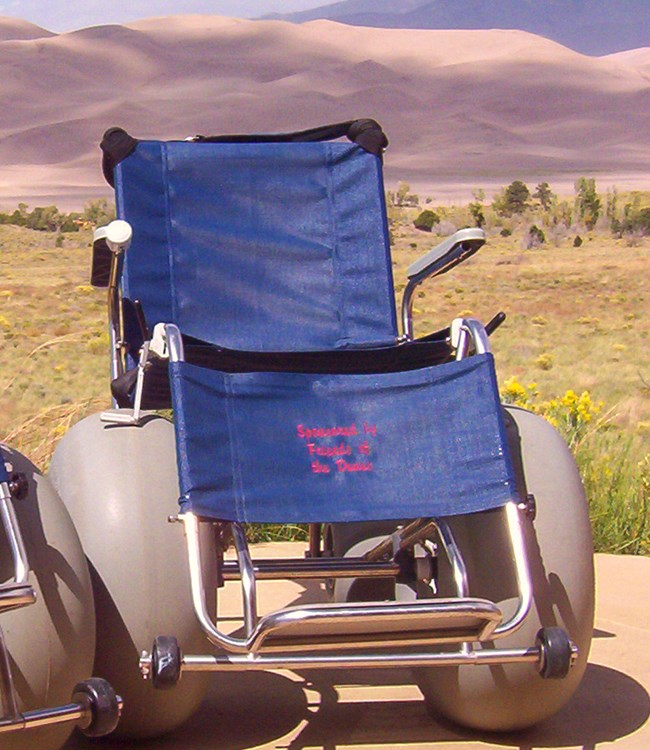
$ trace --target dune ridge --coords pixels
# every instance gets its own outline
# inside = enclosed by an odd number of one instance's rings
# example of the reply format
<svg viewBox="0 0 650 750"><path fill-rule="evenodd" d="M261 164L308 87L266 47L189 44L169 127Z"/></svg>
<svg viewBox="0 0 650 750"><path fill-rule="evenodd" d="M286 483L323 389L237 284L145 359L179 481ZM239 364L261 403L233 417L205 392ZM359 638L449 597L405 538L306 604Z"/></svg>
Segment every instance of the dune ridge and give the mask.
<svg viewBox="0 0 650 750"><path fill-rule="evenodd" d="M53 32L47 30L29 22L18 18L8 17L0 15L0 41L17 40L30 40L54 36Z"/></svg>
<svg viewBox="0 0 650 750"><path fill-rule="evenodd" d="M0 205L50 200L69 207L106 192L100 173L98 143L105 128L119 124L138 137L182 138L195 133L287 131L357 117L376 117L385 128L392 144L386 160L388 181L404 179L438 197L470 194L471 188L500 186L516 178L569 184L580 174L591 174L608 183L636 187L650 184L650 51L646 48L593 59L544 38L517 31L452 31L361 28L323 20L302 24L190 15L148 19L125 25L101 26L55 35L23 22L0 18L0 94L7 105L0 112Z"/></svg>

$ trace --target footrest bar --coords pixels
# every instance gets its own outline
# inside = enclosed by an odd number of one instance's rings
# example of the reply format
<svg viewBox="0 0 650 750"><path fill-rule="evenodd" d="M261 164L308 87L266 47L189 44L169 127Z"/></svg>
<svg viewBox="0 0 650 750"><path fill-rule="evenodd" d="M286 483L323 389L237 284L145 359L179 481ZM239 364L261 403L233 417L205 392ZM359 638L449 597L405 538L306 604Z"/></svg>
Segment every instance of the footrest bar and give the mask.
<svg viewBox="0 0 650 750"><path fill-rule="evenodd" d="M90 708L79 703L72 703L49 709L42 709L24 712L15 717L0 719L0 734L71 722L77 723L91 720Z"/></svg>
<svg viewBox="0 0 650 750"><path fill-rule="evenodd" d="M187 672L196 671L252 670L265 669L308 669L331 668L335 669L358 668L408 668L441 666L484 665L523 663L541 664L542 654L539 645L528 648L516 649L487 649L434 653L425 652L397 654L344 654L328 655L324 654L304 655L285 654L281 655L261 654L182 655L182 670Z"/></svg>
<svg viewBox="0 0 650 750"><path fill-rule="evenodd" d="M503 615L496 605L486 600L466 598L461 600L455 599L420 600L410 602L381 602L322 604L289 607L262 617L249 641L247 650L252 653L273 652L286 654L292 651L310 652L319 651L339 652L343 650L353 651L380 648L380 644L420 649L433 643L457 643L488 640Z"/></svg>

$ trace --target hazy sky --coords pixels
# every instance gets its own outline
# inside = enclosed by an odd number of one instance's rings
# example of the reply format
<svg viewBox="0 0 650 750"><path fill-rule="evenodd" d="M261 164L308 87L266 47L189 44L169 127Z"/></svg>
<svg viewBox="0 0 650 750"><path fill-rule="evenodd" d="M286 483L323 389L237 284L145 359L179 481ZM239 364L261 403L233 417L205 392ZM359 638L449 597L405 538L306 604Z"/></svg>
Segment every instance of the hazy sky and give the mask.
<svg viewBox="0 0 650 750"><path fill-rule="evenodd" d="M129 2L122 2L114 0L69 0L65 2L58 0L0 0L0 15L19 17L53 31L65 31L95 25L114 23L122 23L151 16L170 15L185 13L209 13L240 17L253 17L273 12L288 12L307 9L329 4L335 0L133 0Z"/></svg>

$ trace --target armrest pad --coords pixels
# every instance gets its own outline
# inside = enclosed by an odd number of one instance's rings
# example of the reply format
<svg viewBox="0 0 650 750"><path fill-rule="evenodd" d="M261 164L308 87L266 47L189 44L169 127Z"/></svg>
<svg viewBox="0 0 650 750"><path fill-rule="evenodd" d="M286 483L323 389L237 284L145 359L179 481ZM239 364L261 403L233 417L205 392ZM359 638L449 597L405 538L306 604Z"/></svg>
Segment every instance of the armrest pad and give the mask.
<svg viewBox="0 0 650 750"><path fill-rule="evenodd" d="M431 275L444 273L477 251L486 241L485 232L479 228L469 228L458 231L433 248L429 252L408 267L407 276L410 281L421 281Z"/></svg>

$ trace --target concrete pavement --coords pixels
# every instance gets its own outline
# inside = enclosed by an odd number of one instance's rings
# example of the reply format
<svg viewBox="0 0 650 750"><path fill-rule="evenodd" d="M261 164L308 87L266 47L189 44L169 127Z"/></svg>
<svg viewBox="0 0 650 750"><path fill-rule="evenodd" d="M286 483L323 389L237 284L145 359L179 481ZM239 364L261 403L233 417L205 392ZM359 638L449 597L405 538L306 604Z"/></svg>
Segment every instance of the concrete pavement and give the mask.
<svg viewBox="0 0 650 750"><path fill-rule="evenodd" d="M169 736L143 742L103 740L100 745L107 750L130 748L141 750L243 750L254 748L298 750L317 748L332 750L342 748L434 748L438 750L477 750L487 748L515 748L519 750L573 749L592 750L614 747L621 750L650 750L650 558L597 555L597 617L589 664L583 682L572 700L559 714L535 728L515 734L490 735L472 732L433 720L427 712L418 689L410 683L409 672L342 673L328 670L315 673L239 673L227 677L216 673L208 697L192 721ZM302 585L284 583L282 594L287 601L310 594ZM98 743L75 737L66 746L66 750L98 748ZM279 552L282 545L273 545L273 552Z"/></svg>

